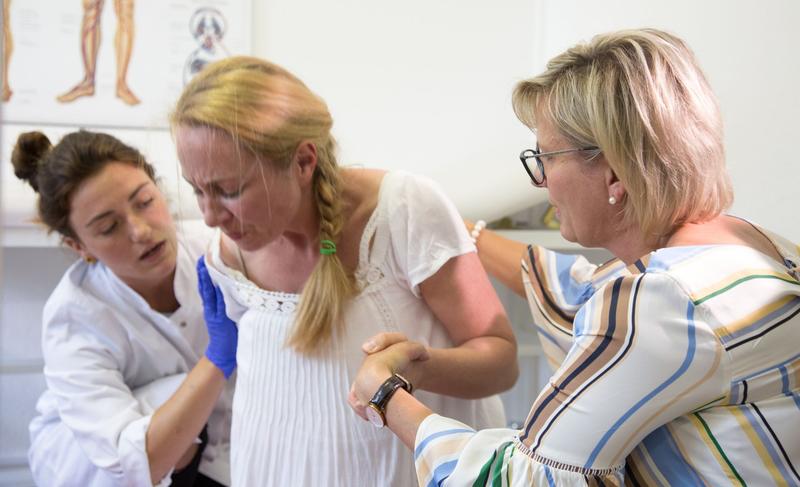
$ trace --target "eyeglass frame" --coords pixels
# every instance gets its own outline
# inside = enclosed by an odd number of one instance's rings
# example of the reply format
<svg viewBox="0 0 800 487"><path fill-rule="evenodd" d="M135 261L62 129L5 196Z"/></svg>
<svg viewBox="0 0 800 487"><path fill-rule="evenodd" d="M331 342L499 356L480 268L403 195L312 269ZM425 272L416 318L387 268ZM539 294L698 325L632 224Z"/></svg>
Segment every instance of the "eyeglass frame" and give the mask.
<svg viewBox="0 0 800 487"><path fill-rule="evenodd" d="M539 148L537 143L536 149L525 149L519 153L519 158L524 168L531 179L532 184L537 187L543 186L546 180L546 176L543 162L540 157L547 156L557 155L575 152L595 151L599 151L600 147L594 146L578 148L565 149L547 152L540 152ZM534 158L537 164L537 168L542 176L541 181L537 181L533 172L528 165L528 159Z"/></svg>

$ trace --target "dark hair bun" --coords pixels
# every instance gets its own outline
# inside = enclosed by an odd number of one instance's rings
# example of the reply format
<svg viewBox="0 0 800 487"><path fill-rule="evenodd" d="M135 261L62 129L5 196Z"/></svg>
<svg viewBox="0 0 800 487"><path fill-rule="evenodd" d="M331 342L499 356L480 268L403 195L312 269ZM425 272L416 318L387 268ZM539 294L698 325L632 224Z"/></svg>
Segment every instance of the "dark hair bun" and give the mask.
<svg viewBox="0 0 800 487"><path fill-rule="evenodd" d="M50 140L41 132L36 131L23 133L18 137L17 142L12 152L11 161L14 168L14 173L18 178L27 181L38 193L38 187L37 178L40 162L52 147Z"/></svg>

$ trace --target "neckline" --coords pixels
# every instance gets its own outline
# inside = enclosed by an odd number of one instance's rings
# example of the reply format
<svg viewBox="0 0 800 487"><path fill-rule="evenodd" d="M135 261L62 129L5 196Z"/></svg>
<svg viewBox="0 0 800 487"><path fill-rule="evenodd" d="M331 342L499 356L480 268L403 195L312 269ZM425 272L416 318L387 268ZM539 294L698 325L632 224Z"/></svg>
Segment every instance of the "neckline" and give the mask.
<svg viewBox="0 0 800 487"><path fill-rule="evenodd" d="M649 262L654 255L660 252L680 251L680 249L689 250L693 249L730 248L740 248L756 254L766 259L771 265L775 265L788 270L793 271L798 265L791 259L795 259L799 256L791 253L781 240L785 240L784 238L759 226L745 218L734 215L726 214L726 216L742 221L748 225L765 239L780 258L780 260L776 259L773 255L767 254L758 248L741 243L718 243L678 245L658 248L651 251L645 254L632 263L625 267L633 273L644 272L649 264Z"/></svg>
<svg viewBox="0 0 800 487"><path fill-rule="evenodd" d="M726 243L700 244L672 246L656 249L644 255L631 264L626 266L627 270L632 274L637 274L644 273L649 267L652 260L657 257L657 254L667 254L670 252L690 252L695 253L704 250L715 250L727 248L736 249L740 252L747 252L758 256L773 266L788 272L794 270L787 264L791 259L781 252L781 247L776 244L770 237L764 234L775 246L776 250L782 259L782 262L756 248L744 244Z"/></svg>
<svg viewBox="0 0 800 487"><path fill-rule="evenodd" d="M228 267L221 258L222 230L218 228L212 245L211 262L220 267L218 270L221 274L231 278L239 285L243 285L277 299L284 300L299 300L301 294L274 290L265 289L257 285L249 279L246 266L240 248L236 246L236 254L243 271ZM397 174L397 171L388 171L381 178L378 191L378 201L366 223L359 242L359 255L358 262L355 272L356 276L366 271L369 264L368 258L369 252L369 242L372 236L379 217L385 205L384 189L387 185L387 179L392 175Z"/></svg>
<svg viewBox="0 0 800 487"><path fill-rule="evenodd" d="M379 215L383 213L383 207L385 206L384 189L388 183L387 182L391 175L396 174L395 172L386 172L381 178L378 190L377 203L365 225L359 243L359 255L357 268L355 270L356 275L370 264L368 258L370 252L369 243L375 232Z"/></svg>
<svg viewBox="0 0 800 487"><path fill-rule="evenodd" d="M247 268L241 249L237 244L236 247L236 255L244 276L247 280L251 280L249 278L249 274L247 270Z"/></svg>

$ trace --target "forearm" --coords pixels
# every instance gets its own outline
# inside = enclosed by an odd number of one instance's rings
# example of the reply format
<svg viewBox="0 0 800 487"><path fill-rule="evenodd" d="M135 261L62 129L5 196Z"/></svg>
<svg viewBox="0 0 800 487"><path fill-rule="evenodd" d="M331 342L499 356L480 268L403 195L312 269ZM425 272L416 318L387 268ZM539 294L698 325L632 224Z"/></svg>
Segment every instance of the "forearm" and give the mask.
<svg viewBox="0 0 800 487"><path fill-rule="evenodd" d="M448 348L428 348L429 356L428 360L409 363L408 371L398 371L409 379L416 388L450 396L465 398L481 398L504 391L513 386L518 376L516 345L513 340L494 336L485 336L471 339L456 347Z"/></svg>
<svg viewBox="0 0 800 487"><path fill-rule="evenodd" d="M189 374L174 395L154 412L146 435L146 446L152 482L157 483L166 475L192 446L206 423L226 382L223 372L204 356Z"/></svg>
<svg viewBox="0 0 800 487"><path fill-rule="evenodd" d="M478 236L476 243L477 252L482 265L488 274L496 279L521 297L526 297L520 270L521 260L527 248L526 244L503 237L489 229L483 229ZM465 221L467 227L470 232L473 226L472 222Z"/></svg>
<svg viewBox="0 0 800 487"><path fill-rule="evenodd" d="M401 389L396 392L390 400L387 406L385 413L387 425L410 450L414 451L417 431L420 425L426 417L433 413L425 406L410 394Z"/></svg>

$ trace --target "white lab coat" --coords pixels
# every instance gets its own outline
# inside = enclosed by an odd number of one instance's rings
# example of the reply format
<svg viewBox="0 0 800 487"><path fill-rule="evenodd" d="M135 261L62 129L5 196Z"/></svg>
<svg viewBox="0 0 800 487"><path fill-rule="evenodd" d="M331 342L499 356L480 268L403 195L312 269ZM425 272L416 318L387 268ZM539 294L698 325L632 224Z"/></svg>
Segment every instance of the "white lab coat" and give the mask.
<svg viewBox="0 0 800 487"><path fill-rule="evenodd" d="M139 486L151 484L145 445L145 436L153 410L171 395L180 383L181 375L191 370L205 351L208 337L203 318L202 303L197 291L196 261L204 250L210 234L203 232L197 235L179 237L177 264L174 286L180 308L168 317L151 309L143 299L102 264L78 261L69 268L45 305L42 340L45 376L48 388L37 402L38 415L30 424L31 447L29 451L30 467L38 486ZM229 485L229 439L233 385L231 379L219 400L208 422L209 441L199 468L200 472L224 484ZM170 485L168 474L159 485Z"/></svg>

